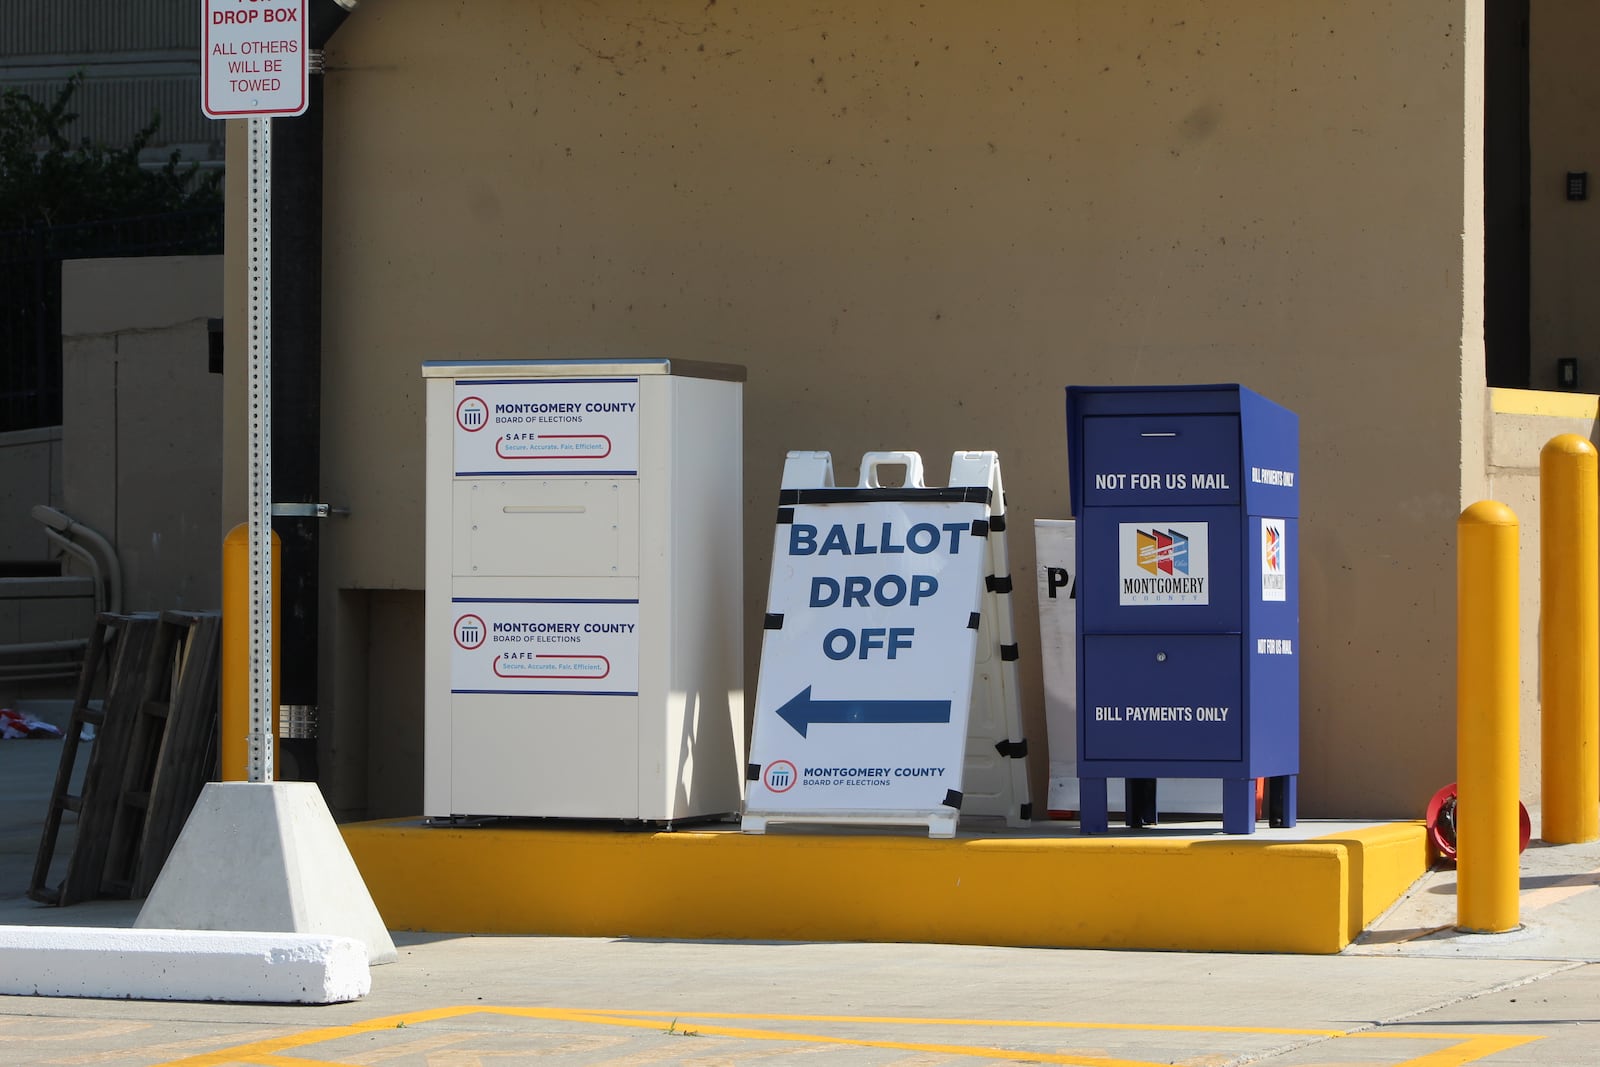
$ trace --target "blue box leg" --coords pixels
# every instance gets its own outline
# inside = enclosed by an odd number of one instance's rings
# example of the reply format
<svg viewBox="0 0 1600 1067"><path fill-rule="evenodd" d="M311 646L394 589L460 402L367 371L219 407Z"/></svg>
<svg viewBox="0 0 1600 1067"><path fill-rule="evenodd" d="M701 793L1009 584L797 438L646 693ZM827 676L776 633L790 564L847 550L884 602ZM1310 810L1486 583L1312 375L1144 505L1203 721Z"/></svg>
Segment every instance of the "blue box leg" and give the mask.
<svg viewBox="0 0 1600 1067"><path fill-rule="evenodd" d="M1107 782L1106 778L1079 778L1079 817L1081 834L1105 834L1108 830L1108 813Z"/></svg>
<svg viewBox="0 0 1600 1067"><path fill-rule="evenodd" d="M1230 778L1223 780L1223 827L1225 832L1231 834L1249 834L1255 832L1256 820L1256 783L1254 778Z"/></svg>
<svg viewBox="0 0 1600 1067"><path fill-rule="evenodd" d="M1297 820L1297 775L1285 775L1268 778L1268 802L1269 824L1274 827L1295 827Z"/></svg>

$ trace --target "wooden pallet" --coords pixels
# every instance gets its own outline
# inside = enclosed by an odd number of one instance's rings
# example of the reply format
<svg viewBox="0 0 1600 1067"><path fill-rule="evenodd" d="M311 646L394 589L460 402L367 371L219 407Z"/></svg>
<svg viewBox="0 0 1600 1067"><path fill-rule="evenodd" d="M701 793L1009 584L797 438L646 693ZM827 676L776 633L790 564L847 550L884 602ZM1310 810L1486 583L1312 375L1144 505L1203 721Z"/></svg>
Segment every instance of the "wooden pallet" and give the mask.
<svg viewBox="0 0 1600 1067"><path fill-rule="evenodd" d="M28 896L37 901L53 905L65 905L97 897L116 788L109 783L110 769L120 770L127 739L128 706L124 694L130 678L143 672L158 623L154 615L131 616L102 613L97 617L86 653L72 710L66 728L61 758L53 786ZM68 811L77 815L77 837L62 881L53 888L47 885L63 818ZM70 792L84 725L93 725L97 729L79 793ZM96 709L92 697L104 671L104 697Z"/></svg>
<svg viewBox="0 0 1600 1067"><path fill-rule="evenodd" d="M215 613L166 612L160 618L160 632L152 654L152 666L127 748L101 889L107 895L122 897L147 896L216 762L220 619Z"/></svg>
<svg viewBox="0 0 1600 1067"><path fill-rule="evenodd" d="M66 905L102 895L144 896L153 884L205 782L216 767L220 616L215 613L170 612L164 614L100 615L88 648L28 896L47 904ZM77 839L60 886L46 887L64 812L78 813ZM98 727L79 795L69 793L80 733L85 722ZM110 662L101 709L95 711L90 701L102 663Z"/></svg>

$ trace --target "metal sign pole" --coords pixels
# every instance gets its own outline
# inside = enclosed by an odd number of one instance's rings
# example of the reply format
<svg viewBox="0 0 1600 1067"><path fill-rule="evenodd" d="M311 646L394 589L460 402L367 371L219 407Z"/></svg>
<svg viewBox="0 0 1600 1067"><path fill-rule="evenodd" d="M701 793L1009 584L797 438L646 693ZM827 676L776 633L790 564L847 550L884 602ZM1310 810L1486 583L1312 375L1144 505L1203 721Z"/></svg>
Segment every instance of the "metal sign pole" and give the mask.
<svg viewBox="0 0 1600 1067"><path fill-rule="evenodd" d="M273 626L271 476L271 118L251 116L248 120L248 420L250 608L251 683L248 782L269 783L273 780L272 707Z"/></svg>

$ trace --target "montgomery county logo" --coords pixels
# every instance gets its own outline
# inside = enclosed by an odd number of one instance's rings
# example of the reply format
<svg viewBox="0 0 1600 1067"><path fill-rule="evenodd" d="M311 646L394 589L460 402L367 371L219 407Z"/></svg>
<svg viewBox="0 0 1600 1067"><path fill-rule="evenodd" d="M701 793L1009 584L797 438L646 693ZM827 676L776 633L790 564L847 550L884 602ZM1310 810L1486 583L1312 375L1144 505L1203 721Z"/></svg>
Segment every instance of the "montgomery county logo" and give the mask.
<svg viewBox="0 0 1600 1067"><path fill-rule="evenodd" d="M487 628L482 618L474 614L467 614L459 617L454 624L454 635L457 646L469 651L479 648L485 641L487 636Z"/></svg>
<svg viewBox="0 0 1600 1067"><path fill-rule="evenodd" d="M1118 545L1118 604L1123 606L1209 605L1209 524L1202 522L1152 522L1119 524Z"/></svg>
<svg viewBox="0 0 1600 1067"><path fill-rule="evenodd" d="M1286 545L1285 541L1286 521L1281 519L1262 519L1261 559L1262 601L1286 601L1287 588L1285 559Z"/></svg>
<svg viewBox="0 0 1600 1067"><path fill-rule="evenodd" d="M1148 574L1189 575L1189 538L1173 530L1136 530L1137 566Z"/></svg>
<svg viewBox="0 0 1600 1067"><path fill-rule="evenodd" d="M797 774L794 764L786 760L776 760L769 764L764 773L764 783L769 790L774 793L781 793L786 792L796 784Z"/></svg>
<svg viewBox="0 0 1600 1067"><path fill-rule="evenodd" d="M460 401L457 406L456 413L457 422L461 429L470 433L475 433L483 429L488 423L488 407L483 399L475 396L469 396Z"/></svg>

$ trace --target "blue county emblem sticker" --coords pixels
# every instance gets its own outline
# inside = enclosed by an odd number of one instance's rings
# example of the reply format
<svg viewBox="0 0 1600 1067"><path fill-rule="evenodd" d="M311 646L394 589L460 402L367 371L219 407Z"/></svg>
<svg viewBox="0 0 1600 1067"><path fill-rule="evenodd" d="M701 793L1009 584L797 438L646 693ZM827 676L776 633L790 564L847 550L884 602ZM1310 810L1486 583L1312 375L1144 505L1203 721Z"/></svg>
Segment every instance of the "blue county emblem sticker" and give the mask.
<svg viewBox="0 0 1600 1067"><path fill-rule="evenodd" d="M487 638L487 628L482 618L475 614L465 614L457 618L454 628L455 641L458 647L469 651L479 648Z"/></svg>
<svg viewBox="0 0 1600 1067"><path fill-rule="evenodd" d="M467 396L458 403L456 410L457 425L465 432L474 433L481 431L488 425L489 417L487 405L482 398L475 396Z"/></svg>
<svg viewBox="0 0 1600 1067"><path fill-rule="evenodd" d="M1123 606L1163 605L1209 605L1209 524L1193 522L1147 523L1120 523L1118 541L1119 575L1119 604Z"/></svg>
<svg viewBox="0 0 1600 1067"><path fill-rule="evenodd" d="M792 762L785 760L775 760L766 766L763 776L763 781L769 791L773 793L784 793L794 787L798 777L797 770Z"/></svg>

